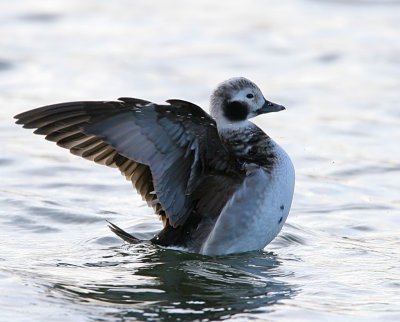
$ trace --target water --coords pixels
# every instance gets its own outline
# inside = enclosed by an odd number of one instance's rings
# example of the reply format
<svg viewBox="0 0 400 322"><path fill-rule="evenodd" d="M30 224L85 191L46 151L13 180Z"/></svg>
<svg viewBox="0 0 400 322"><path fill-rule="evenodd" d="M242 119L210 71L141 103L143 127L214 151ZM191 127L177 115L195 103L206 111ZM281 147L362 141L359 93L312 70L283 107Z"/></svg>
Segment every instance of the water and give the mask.
<svg viewBox="0 0 400 322"><path fill-rule="evenodd" d="M136 319L141 320L216 320L220 319L303 320L400 320L400 282L400 154L398 141L400 136L400 1L325 1L285 0L277 2L257 1L81 1L36 1L20 0L0 3L0 131L3 143L0 158L0 237L0 321L80 321ZM259 84L268 99L287 106L287 111L259 117L256 122L291 154L297 173L296 191L291 214L279 237L262 251L214 258L157 248L149 244L126 246L107 229L107 219L143 238L151 238L162 225L118 172L78 158L13 123L12 116L27 109L57 102L87 99L114 99L121 96L134 96L160 102L168 98L187 99L206 107L209 94L216 83L233 76L246 76Z"/></svg>

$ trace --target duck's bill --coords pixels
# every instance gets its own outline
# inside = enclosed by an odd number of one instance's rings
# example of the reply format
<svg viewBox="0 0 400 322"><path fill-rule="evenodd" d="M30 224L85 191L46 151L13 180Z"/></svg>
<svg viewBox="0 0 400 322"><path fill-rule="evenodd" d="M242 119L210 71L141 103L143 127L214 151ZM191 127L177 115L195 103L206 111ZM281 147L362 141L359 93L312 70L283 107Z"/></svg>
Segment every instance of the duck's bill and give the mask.
<svg viewBox="0 0 400 322"><path fill-rule="evenodd" d="M270 113L271 112L276 112L280 111L285 110L285 107L281 105L266 100L264 104L261 108L257 110L258 114Z"/></svg>

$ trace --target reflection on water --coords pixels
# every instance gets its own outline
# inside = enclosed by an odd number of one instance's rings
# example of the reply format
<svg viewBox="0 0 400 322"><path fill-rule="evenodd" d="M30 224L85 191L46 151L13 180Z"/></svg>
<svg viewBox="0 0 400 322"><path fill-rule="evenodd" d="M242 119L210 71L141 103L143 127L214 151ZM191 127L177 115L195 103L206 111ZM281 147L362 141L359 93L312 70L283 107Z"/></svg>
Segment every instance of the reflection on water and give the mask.
<svg viewBox="0 0 400 322"><path fill-rule="evenodd" d="M128 317L135 317L139 319L144 316L167 319L178 316L184 320L194 320L200 313L202 319L216 319L221 317L225 318L243 312L260 312L274 310L273 306L283 299L288 299L294 296L296 292L294 287L280 281L279 262L273 253L258 252L214 258L168 250L153 249L153 251L136 246L131 246L123 251L119 248L114 248L113 254L103 261L96 264L85 264L86 266L112 269L117 275L111 284L98 284L94 283L76 284L71 284L59 282L49 286L51 294L60 294L71 301L94 302L99 301L111 304L132 304L121 312L116 313L106 313L105 316Z"/></svg>
<svg viewBox="0 0 400 322"><path fill-rule="evenodd" d="M125 1L60 0L35 2L21 0L0 2L0 131L2 142L0 161L0 321L87 321L132 319L143 320L216 320L220 319L301 320L400 320L399 220L400 216L399 108L400 94L400 18L399 1L315 1L308 0L256 1L188 1L176 3L149 0ZM78 158L13 123L12 115L39 106L63 101L113 99L123 96L139 97L159 102L169 98L187 99L205 107L211 90L219 82L232 76L244 76L255 81L270 99L286 106L285 112L258 118L254 121L287 150L295 165L297 177L293 207L280 235L264 251L214 258L157 248L147 243L126 246L107 229L107 219L141 238L150 239L161 227L160 222L115 169L109 169Z"/></svg>

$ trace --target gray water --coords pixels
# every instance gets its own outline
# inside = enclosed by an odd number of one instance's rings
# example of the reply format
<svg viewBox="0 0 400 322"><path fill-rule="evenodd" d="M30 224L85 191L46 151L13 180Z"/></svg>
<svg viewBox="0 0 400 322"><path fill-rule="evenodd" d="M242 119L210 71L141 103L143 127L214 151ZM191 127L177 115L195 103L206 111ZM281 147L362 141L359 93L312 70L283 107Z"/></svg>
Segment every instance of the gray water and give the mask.
<svg viewBox="0 0 400 322"><path fill-rule="evenodd" d="M349 320L393 321L400 320L400 17L400 1L314 1L308 0L254 1L158 1L98 0L38 1L0 1L0 133L2 141L0 160L0 320L5 321L184 320L322 320L326 321ZM139 237L150 238L161 228L161 223L117 171L78 158L13 123L12 115L46 104L76 100L111 100L123 96L139 97L157 102L170 98L187 99L207 108L209 95L216 83L234 76L245 76L256 82L268 99L287 106L287 111L259 117L255 121L289 153L295 165L297 177L293 207L281 234L262 251L213 258L171 250L165 250L146 244L127 246L107 229L106 220L110 220Z"/></svg>

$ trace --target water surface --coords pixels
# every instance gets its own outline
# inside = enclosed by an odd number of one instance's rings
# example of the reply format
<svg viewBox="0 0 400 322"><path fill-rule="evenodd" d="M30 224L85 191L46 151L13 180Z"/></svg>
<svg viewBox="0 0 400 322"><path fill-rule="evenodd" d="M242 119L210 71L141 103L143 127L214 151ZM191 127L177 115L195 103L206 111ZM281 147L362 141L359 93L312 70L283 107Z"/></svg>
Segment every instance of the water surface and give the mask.
<svg viewBox="0 0 400 322"><path fill-rule="evenodd" d="M400 1L325 1L285 0L277 2L255 1L112 1L20 1L0 3L0 133L3 143L0 158L0 237L0 321L78 321L135 319L140 320L216 320L220 319L305 320L400 320L400 282L400 153L398 140L400 136ZM207 108L209 94L216 83L233 76L245 76L255 81L262 89L266 97L287 107L287 111L260 117L255 121L291 155L297 172L296 192L290 216L280 235L262 251L213 258L157 248L149 244L126 246L107 229L107 219L143 238L150 238L162 227L157 218L118 172L78 158L13 123L12 115L45 104L75 100L108 100L130 95L159 102L169 98L187 99Z"/></svg>

